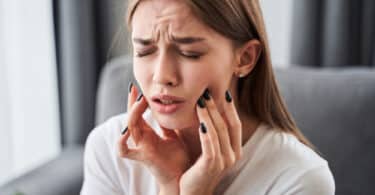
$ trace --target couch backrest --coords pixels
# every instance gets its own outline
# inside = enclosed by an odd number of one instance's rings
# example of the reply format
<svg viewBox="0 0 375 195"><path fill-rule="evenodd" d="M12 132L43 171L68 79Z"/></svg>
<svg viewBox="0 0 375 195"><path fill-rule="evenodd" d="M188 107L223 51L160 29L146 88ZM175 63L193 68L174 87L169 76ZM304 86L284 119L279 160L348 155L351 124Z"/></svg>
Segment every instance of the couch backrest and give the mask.
<svg viewBox="0 0 375 195"><path fill-rule="evenodd" d="M336 181L336 194L375 194L375 187L373 184L375 180L375 69L365 68L325 69L317 69L292 67L287 69L276 69L276 75L280 89L288 107L295 119L299 127L302 131L322 153L324 158L328 160Z"/></svg>
<svg viewBox="0 0 375 195"><path fill-rule="evenodd" d="M111 61L104 67L100 76L98 91L97 95L96 112L96 124L100 124L106 120L110 117L121 113L126 112L127 106L128 84L131 82L135 83L133 74L132 59L130 56L122 56L124 57L117 58Z"/></svg>
<svg viewBox="0 0 375 195"><path fill-rule="evenodd" d="M290 67L285 69L276 69L275 72L280 90L291 113L302 131L320 151L324 158L328 160L336 181L336 194L375 194L373 183L375 178L375 70L363 68L351 69L318 69ZM126 111L127 93L127 86L130 81L134 81L131 58L126 56L109 62L102 72L97 98L97 108L96 117L97 125L112 116Z"/></svg>

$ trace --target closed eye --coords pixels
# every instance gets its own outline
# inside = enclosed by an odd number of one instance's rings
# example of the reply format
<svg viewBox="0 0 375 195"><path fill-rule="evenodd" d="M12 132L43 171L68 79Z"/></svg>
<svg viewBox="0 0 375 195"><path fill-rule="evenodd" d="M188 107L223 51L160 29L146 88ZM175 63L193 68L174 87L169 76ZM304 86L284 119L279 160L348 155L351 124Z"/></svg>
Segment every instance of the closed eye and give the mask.
<svg viewBox="0 0 375 195"><path fill-rule="evenodd" d="M184 57L195 60L199 59L203 54L202 53L194 52L187 52L181 51L178 53ZM136 57L144 57L153 53L156 49L151 49L153 50L148 50L144 51L136 52Z"/></svg>
<svg viewBox="0 0 375 195"><path fill-rule="evenodd" d="M136 57L143 57L153 53L156 49L153 49L144 51L136 52Z"/></svg>
<svg viewBox="0 0 375 195"><path fill-rule="evenodd" d="M180 52L181 54L182 55L188 58L194 59L198 59L203 55L201 53L193 52Z"/></svg>

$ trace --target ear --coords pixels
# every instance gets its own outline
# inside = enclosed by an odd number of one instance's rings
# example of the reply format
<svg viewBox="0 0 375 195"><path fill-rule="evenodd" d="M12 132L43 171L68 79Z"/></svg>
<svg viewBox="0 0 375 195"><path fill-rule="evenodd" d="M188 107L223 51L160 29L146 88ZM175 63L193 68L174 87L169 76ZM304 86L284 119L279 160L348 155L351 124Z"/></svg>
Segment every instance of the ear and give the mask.
<svg viewBox="0 0 375 195"><path fill-rule="evenodd" d="M254 39L249 41L240 48L237 52L237 63L235 69L235 75L239 77L243 77L248 75L252 71L255 66L262 51L262 49L261 44L259 40Z"/></svg>

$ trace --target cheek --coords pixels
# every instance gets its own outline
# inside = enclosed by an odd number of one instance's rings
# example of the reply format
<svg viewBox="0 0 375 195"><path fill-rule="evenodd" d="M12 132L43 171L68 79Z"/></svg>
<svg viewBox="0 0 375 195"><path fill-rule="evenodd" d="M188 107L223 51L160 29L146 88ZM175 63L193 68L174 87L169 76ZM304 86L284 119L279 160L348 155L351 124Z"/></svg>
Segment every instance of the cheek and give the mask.
<svg viewBox="0 0 375 195"><path fill-rule="evenodd" d="M133 72L134 76L137 81L141 80L141 78L142 78L144 74L143 73L144 70L138 65L134 62L133 67Z"/></svg>
<svg viewBox="0 0 375 195"><path fill-rule="evenodd" d="M185 79L185 84L187 84L188 89L187 90L193 92L192 100L198 99L202 94L206 87L209 89L212 97L219 108L219 111L222 111L222 106L220 106L224 103L225 97L225 91L229 88L232 75L227 68L223 67L221 69L216 66L205 65L204 68L202 64L202 68L197 68L189 70L185 70L186 74L184 75Z"/></svg>
<svg viewBox="0 0 375 195"><path fill-rule="evenodd" d="M220 111L222 111L221 106L225 101L225 92L230 88L233 74L230 63L227 65L222 64L221 66L218 64L214 66L212 66L207 70L206 71L201 73L202 77L201 79L205 81L205 87L208 87L212 96Z"/></svg>
<svg viewBox="0 0 375 195"><path fill-rule="evenodd" d="M209 72L209 68L203 65L204 64L200 64L197 66L188 66L184 67L181 71L183 80L182 82L183 90L189 93L190 95L190 99L195 101L199 98L205 89L206 88L210 86L213 81L213 76L209 74L206 73Z"/></svg>
<svg viewBox="0 0 375 195"><path fill-rule="evenodd" d="M190 67L186 67L182 68L181 72L183 75L183 82L188 83L195 86L195 87L202 86L202 84L207 83L207 80L209 80L205 73L205 69L200 67L192 66Z"/></svg>
<svg viewBox="0 0 375 195"><path fill-rule="evenodd" d="M151 74L150 70L152 69L148 68L141 63L140 63L135 60L134 61L133 68L133 72L135 79L143 91L146 89L147 89L148 83L148 79L150 74Z"/></svg>
<svg viewBox="0 0 375 195"><path fill-rule="evenodd" d="M197 86L207 87L209 88L211 92L214 97L229 88L233 73L232 72L230 63L224 64L213 63L209 63L202 66L205 68L201 68L200 71L194 72L191 76L191 80L195 82L202 84Z"/></svg>

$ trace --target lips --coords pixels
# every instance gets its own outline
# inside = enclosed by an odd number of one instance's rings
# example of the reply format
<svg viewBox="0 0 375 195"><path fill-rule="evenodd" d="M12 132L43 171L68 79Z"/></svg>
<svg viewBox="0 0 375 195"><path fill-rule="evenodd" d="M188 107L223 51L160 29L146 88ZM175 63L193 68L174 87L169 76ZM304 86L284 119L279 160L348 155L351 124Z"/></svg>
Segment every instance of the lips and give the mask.
<svg viewBox="0 0 375 195"><path fill-rule="evenodd" d="M160 95L156 95L151 98L153 106L159 113L166 114L171 114L175 112L181 107L185 100L183 98L175 96L164 94L158 94Z"/></svg>
<svg viewBox="0 0 375 195"><path fill-rule="evenodd" d="M184 102L184 99L176 96L169 95L163 94L158 94L160 95L156 95L152 97L152 101L155 101L159 103L166 104L180 103Z"/></svg>

